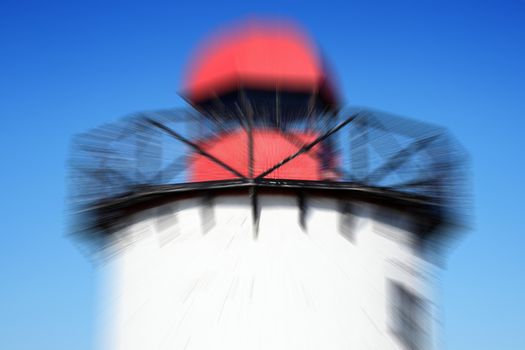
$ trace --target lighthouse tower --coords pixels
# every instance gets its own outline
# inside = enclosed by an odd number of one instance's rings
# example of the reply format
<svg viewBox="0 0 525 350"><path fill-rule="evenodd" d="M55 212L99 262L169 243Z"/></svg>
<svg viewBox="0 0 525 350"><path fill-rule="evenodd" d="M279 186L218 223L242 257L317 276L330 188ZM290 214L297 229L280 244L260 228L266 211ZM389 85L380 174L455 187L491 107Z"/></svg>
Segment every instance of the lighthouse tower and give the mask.
<svg viewBox="0 0 525 350"><path fill-rule="evenodd" d="M190 107L141 113L76 137L71 161L74 205L79 211L77 227L95 245L107 271L104 300L104 346L109 349L434 349L438 347L438 310L435 292L443 230L454 218L461 158L460 148L442 128L367 109L341 109L338 92L317 49L302 32L289 26L266 26L250 24L218 36L203 45L191 61L182 92Z"/></svg>

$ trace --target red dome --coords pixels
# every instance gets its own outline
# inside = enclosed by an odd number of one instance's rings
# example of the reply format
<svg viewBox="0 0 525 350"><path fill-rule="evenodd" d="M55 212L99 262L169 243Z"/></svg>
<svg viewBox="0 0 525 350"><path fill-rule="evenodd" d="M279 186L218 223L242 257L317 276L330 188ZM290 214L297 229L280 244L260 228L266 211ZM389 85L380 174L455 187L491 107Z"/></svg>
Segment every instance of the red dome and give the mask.
<svg viewBox="0 0 525 350"><path fill-rule="evenodd" d="M198 103L202 101L241 88L311 93L317 94L329 105L336 105L335 97L321 59L316 49L304 34L291 26L275 26L271 27L258 24L251 24L239 28L235 32L215 38L204 46L192 60L183 88L185 97L192 103Z"/></svg>

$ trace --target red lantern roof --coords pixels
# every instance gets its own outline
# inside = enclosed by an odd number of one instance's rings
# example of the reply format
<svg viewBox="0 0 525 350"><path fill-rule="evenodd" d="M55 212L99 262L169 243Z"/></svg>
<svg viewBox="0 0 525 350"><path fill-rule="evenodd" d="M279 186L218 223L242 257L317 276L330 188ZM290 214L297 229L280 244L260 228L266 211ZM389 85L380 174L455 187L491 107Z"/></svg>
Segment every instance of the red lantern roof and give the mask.
<svg viewBox="0 0 525 350"><path fill-rule="evenodd" d="M252 23L226 35L214 38L202 47L196 56L192 59L183 88L183 94L192 103L198 103L209 99L241 88L261 90L277 90L285 92L293 92L317 94L329 106L336 106L336 99L330 81L320 56L315 47L302 32L293 27L280 25L271 27Z"/></svg>

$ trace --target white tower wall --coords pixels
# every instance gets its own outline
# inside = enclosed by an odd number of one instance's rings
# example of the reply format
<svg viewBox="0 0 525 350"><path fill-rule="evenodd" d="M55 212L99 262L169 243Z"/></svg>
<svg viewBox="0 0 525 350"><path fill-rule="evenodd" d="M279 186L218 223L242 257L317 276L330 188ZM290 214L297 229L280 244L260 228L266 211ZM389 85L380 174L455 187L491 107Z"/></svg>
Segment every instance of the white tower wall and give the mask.
<svg viewBox="0 0 525 350"><path fill-rule="evenodd" d="M103 342L106 349L259 349L263 350L350 349L410 349L399 332L399 319L394 310L406 307L395 298L395 285L416 297L422 311L415 318L421 330L416 330L419 348L432 349L436 347L436 309L432 292L437 268L422 258L410 216L366 203L354 203L352 214L342 214L338 199L308 196L303 229L299 219L301 214L296 196L262 194L258 196L260 215L258 232L254 232L251 203L247 195L218 195L208 205L199 198L180 200L136 214L127 228L114 234L116 252L106 266L111 296L103 302L107 325Z"/></svg>

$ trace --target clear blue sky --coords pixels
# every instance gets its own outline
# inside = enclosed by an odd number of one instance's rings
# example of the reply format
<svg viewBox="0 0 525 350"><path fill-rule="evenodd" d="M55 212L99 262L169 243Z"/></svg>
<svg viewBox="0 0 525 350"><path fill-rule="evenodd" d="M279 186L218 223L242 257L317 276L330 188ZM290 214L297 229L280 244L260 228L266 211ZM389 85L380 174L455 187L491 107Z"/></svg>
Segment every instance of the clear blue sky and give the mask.
<svg viewBox="0 0 525 350"><path fill-rule="evenodd" d="M211 1L166 2L54 1L35 2L2 0L0 7L0 158L1 162L0 301L0 349L91 349L94 330L96 270L66 234L66 161L70 136L135 111L182 105L176 94L185 62L196 43L212 31L228 23L255 14L296 19L319 42L338 76L347 103L365 105L447 126L469 151L472 157L474 201L472 226L450 250L442 285L444 341L448 349L525 349L525 246L524 211L525 91L525 0L476 1L446 0L392 1L260 1Z"/></svg>

